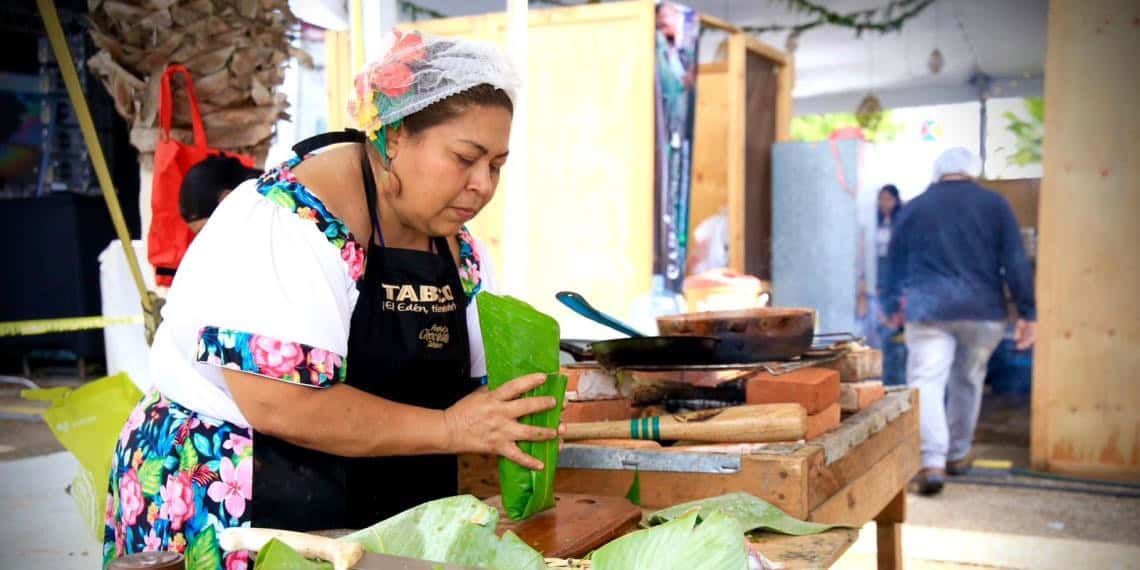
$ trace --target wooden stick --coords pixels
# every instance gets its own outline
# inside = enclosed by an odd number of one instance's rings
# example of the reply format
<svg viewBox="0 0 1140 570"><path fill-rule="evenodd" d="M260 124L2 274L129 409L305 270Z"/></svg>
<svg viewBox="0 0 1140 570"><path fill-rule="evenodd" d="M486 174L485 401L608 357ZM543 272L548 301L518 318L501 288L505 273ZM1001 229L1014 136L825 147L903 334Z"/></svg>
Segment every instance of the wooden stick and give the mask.
<svg viewBox="0 0 1140 570"><path fill-rule="evenodd" d="M805 409L798 404L769 404L739 406L681 414L617 421L578 423L567 423L567 432L562 438L566 440L607 439L685 440L707 442L758 442L791 441L802 439L805 435L807 422Z"/></svg>

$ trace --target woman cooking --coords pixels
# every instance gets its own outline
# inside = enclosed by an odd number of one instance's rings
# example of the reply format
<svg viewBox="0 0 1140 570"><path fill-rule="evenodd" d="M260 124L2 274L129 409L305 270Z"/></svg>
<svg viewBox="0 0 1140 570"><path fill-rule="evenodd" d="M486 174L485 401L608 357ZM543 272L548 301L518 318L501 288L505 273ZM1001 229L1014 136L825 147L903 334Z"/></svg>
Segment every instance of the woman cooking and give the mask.
<svg viewBox="0 0 1140 570"><path fill-rule="evenodd" d="M463 226L492 199L507 155L516 78L499 52L491 44L399 33L384 58L356 77L350 111L361 130L321 135L295 145L298 156L237 188L219 207L188 251L170 291L150 357L155 389L136 407L123 430L115 453L107 507L104 561L148 549L185 552L188 569L242 566L248 553L221 551L216 540L222 528L244 526L305 530L363 527L417 504L457 493L457 452L492 452L538 470L543 464L520 451L515 442L552 440L556 431L519 424L519 417L554 407L553 399L519 397L544 382L543 375L521 376L493 393L478 387L486 369L474 303L476 293L488 286L487 257Z"/></svg>

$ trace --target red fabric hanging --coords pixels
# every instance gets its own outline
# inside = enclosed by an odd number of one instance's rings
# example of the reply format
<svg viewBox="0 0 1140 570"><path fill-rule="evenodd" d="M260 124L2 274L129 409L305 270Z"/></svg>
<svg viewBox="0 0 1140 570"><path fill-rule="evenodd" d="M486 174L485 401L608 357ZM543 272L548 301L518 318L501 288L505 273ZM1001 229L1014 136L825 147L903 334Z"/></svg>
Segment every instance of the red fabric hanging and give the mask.
<svg viewBox="0 0 1140 570"><path fill-rule="evenodd" d="M195 164L213 154L223 154L237 158L247 167L254 167L254 157L209 148L190 71L181 64L170 64L161 78L159 107L160 137L155 149L151 203L152 217L147 237L148 260L155 269L156 285L167 287L171 284L176 270L194 235L180 215L179 194L183 177ZM174 107L171 80L177 73L183 76L189 100L194 138L192 144L185 144L170 138Z"/></svg>

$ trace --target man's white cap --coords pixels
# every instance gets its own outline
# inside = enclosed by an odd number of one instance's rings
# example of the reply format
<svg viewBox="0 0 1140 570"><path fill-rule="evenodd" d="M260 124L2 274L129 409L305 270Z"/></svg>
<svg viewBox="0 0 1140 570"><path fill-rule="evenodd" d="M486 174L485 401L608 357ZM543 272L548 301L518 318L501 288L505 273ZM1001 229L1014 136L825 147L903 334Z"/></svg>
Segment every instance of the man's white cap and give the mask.
<svg viewBox="0 0 1140 570"><path fill-rule="evenodd" d="M954 147L945 151L935 160L933 168L933 180L938 182L943 176L956 174L974 177L978 177L981 172L981 159L977 154L963 147Z"/></svg>

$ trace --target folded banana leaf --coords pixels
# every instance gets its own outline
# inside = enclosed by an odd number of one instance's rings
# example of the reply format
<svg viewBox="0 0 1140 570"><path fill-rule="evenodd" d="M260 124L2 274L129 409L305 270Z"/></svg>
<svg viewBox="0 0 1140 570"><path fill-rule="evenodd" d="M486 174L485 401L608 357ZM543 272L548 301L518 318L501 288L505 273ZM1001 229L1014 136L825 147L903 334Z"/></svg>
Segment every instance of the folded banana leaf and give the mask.
<svg viewBox="0 0 1140 570"><path fill-rule="evenodd" d="M697 512L693 511L677 519L618 538L591 554L592 570L621 570L649 568L656 570L747 570L749 566L749 552L744 536L739 530L738 523L726 514L717 512L700 521Z"/></svg>
<svg viewBox="0 0 1140 570"><path fill-rule="evenodd" d="M330 562L309 560L285 543L277 539L272 539L264 545L258 553L253 566L254 570L333 570L333 566Z"/></svg>
<svg viewBox="0 0 1140 570"><path fill-rule="evenodd" d="M658 525L696 513L702 520L717 512L725 514L737 522L742 533L761 530L797 536L816 534L843 525L830 525L800 521L786 514L776 507L748 493L738 492L676 505L650 514L648 519L649 525Z"/></svg>
<svg viewBox="0 0 1140 570"><path fill-rule="evenodd" d="M521 418L520 422L529 425L556 429L560 422L567 378L559 373L559 325L554 319L518 299L482 292L477 299L478 312L487 362L489 387L493 391L513 379L532 373L545 373L548 377L544 384L527 393L525 397L554 397L557 403L554 409ZM542 442L519 442L520 450L544 462L543 471L533 471L504 458L499 459L501 492L504 509L511 520L522 520L554 506L554 479L558 456L558 440L554 439Z"/></svg>
<svg viewBox="0 0 1140 570"><path fill-rule="evenodd" d="M341 538L346 541L358 543L371 552L401 556L437 562L500 570L545 570L543 556L509 531L501 538L494 533L500 517L497 510L471 495L461 495L424 503L374 525Z"/></svg>

